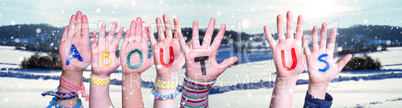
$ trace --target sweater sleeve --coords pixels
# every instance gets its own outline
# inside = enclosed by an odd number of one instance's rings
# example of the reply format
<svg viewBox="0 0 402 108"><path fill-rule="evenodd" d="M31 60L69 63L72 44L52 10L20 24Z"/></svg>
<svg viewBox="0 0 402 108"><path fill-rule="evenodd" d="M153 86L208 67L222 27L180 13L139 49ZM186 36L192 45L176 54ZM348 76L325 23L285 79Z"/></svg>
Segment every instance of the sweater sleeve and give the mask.
<svg viewBox="0 0 402 108"><path fill-rule="evenodd" d="M303 108L330 108L332 104L333 99L331 95L327 93L326 94L325 99L320 99L316 98L307 92L306 93L305 100Z"/></svg>

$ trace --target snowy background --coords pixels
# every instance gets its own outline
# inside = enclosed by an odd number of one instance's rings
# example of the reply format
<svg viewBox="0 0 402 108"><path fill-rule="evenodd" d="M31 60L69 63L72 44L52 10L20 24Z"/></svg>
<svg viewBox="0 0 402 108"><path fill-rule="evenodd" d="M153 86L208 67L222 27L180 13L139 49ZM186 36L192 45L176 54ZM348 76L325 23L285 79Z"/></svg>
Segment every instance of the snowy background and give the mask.
<svg viewBox="0 0 402 108"><path fill-rule="evenodd" d="M139 16L152 27L156 18L166 14L170 17L180 17L182 27L191 27L192 21L197 20L201 29L207 27L208 22L211 17L215 18L218 26L224 22L227 26L227 30L255 35L255 38L248 38L252 44L261 44L261 40L265 41L262 28L265 24L269 27L272 33L276 34L276 15L280 14L285 15L287 11L293 11L295 25L297 15L304 15L304 30L306 35L311 35L311 29L315 25L319 25L323 22L327 22L329 27L342 29L338 43L338 51L347 48L352 48L355 43L366 43L362 45L378 45L382 44L391 45L399 44L402 36L402 15L401 0L347 0L343 1L333 0L307 0L299 1L249 0L245 1L239 0L206 1L184 0L150 0L144 1L134 0L94 1L68 0L41 0L37 1L27 0L0 0L0 44L9 46L0 46L0 108L27 107L43 107L49 104L51 97L43 97L39 94L45 91L56 89L59 83L60 70L34 69L20 69L21 61L36 53L45 55L50 53L43 51L36 51L16 50L13 45L37 45L41 44L52 47L58 47L59 38L64 26L68 24L70 16L77 11L81 11L88 16L91 30L98 30L99 24L105 22L109 25L115 20L122 26L129 29L129 22ZM397 107L402 106L402 47L390 47L385 51L360 53L352 54L356 56L367 54L381 62L382 70L350 71L342 71L330 85L327 90L334 98L332 107ZM209 100L210 107L269 107L272 91L272 84L276 76L276 72L271 53L267 52L241 53L232 52L232 47L223 45L218 54L218 62L230 56L238 56L243 63L228 68L218 79L210 93ZM153 107L153 97L151 89L156 74L154 66L142 74L143 85L142 93L146 107ZM111 75L112 82L110 86L110 93L114 107L121 108L121 67ZM301 73L296 87L292 106L296 108L302 107L308 84L308 73ZM88 80L91 71L89 66L84 72L84 83L89 93L89 85ZM364 27L363 32L347 34L348 27L353 28ZM183 78L185 69L179 72L179 79ZM176 98L175 104L179 106L180 98ZM29 24L35 24L30 28L24 28ZM32 32L33 35L25 35L27 31ZM377 32L378 28L383 28L382 32ZM88 108L88 102L84 102L84 106ZM9 28L13 28L11 33ZM180 85L183 80L179 80Z"/></svg>

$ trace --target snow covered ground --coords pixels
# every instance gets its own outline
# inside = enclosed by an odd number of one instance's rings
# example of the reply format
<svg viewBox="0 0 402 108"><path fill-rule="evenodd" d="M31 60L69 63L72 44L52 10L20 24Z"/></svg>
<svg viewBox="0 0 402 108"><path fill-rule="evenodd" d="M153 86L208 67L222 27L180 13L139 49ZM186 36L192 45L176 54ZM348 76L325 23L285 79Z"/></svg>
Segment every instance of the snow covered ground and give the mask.
<svg viewBox="0 0 402 108"><path fill-rule="evenodd" d="M333 107L355 107L359 106L374 107L396 107L402 105L402 86L401 86L402 79L398 78L392 78L394 79L348 81L338 82L336 81L328 87L328 91L334 98ZM37 80L11 77L0 77L0 107L42 107L47 105L52 97L42 97L40 94L45 91L54 90L58 84L58 80L47 80L39 79ZM228 86L237 84L263 81L273 81L275 78L275 67L272 60L265 60L267 61L252 62L230 67L219 77L215 86ZM210 107L268 107L272 92L272 88L261 88L260 89L232 90L228 92L210 95L209 100ZM14 50L13 47L0 46L0 68L9 68L0 70L0 72L28 73L35 75L60 76L60 70L25 70L17 69L20 62L24 57L29 57L36 52ZM401 73L402 65L402 47L395 47L393 48L388 48L388 51L366 53L374 58L378 58L381 62L384 70L376 71L369 73L362 73L356 74L351 71L342 73L338 76L346 77L375 75L381 73ZM305 84L296 86L293 102L293 106L297 108L303 105L305 93L308 85ZM115 107L121 107L121 85L110 85L111 97ZM150 88L142 88L144 102L147 107L152 107L153 103L153 97ZM142 81L153 81L156 76L155 69L156 68L152 67L142 74ZM121 80L121 73L112 73L111 78ZM298 79L308 79L308 73L303 73ZM90 71L84 71L84 77L89 79ZM185 70L183 68L179 74L179 79L182 79ZM180 98L176 98L176 105L179 105ZM89 83L85 83L87 90L89 90ZM84 102L84 106L88 107L88 102ZM179 84L183 81L179 80Z"/></svg>

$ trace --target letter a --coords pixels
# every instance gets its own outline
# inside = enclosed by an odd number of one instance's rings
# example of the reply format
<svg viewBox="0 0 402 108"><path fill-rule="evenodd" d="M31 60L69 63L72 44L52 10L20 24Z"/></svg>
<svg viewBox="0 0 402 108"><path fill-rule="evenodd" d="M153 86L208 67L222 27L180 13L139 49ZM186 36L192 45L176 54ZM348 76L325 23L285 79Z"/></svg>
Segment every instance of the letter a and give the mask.
<svg viewBox="0 0 402 108"><path fill-rule="evenodd" d="M69 65L70 61L75 58L76 58L80 61L83 61L82 57L80 55L74 44L72 44L71 48L70 48L68 56L67 55L66 65Z"/></svg>
<svg viewBox="0 0 402 108"><path fill-rule="evenodd" d="M290 71L294 69L295 69L295 68L297 65L297 58L295 53L295 49L293 48L292 47L291 52L293 62L292 66L290 68L286 66L285 54L284 50L281 50L282 65L285 69L285 70Z"/></svg>
<svg viewBox="0 0 402 108"><path fill-rule="evenodd" d="M318 61L323 62L327 65L326 66L324 69L319 69L320 72L324 72L328 70L330 67L328 62L322 59L323 57L327 57L329 55L327 54L323 54L318 57Z"/></svg>
<svg viewBox="0 0 402 108"><path fill-rule="evenodd" d="M162 65L162 66L166 67L170 67L174 61L174 56L173 47L171 46L169 47L170 51L169 52L170 56L170 60L168 64L165 64L164 60L163 59L164 55L163 57L163 50L164 49L160 48L160 61Z"/></svg>

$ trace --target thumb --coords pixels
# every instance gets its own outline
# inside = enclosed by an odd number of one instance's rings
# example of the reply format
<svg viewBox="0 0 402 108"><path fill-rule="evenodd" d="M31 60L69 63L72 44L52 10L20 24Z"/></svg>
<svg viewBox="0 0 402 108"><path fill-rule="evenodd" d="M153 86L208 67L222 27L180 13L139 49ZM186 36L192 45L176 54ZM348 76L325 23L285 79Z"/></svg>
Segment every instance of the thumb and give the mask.
<svg viewBox="0 0 402 108"><path fill-rule="evenodd" d="M231 57L226 59L218 65L221 65L219 67L224 70L225 70L230 66L237 62L238 58L235 56L233 57Z"/></svg>
<svg viewBox="0 0 402 108"><path fill-rule="evenodd" d="M338 71L340 72L347 63L348 63L352 56L353 55L349 54L345 56L337 63L338 67Z"/></svg>

